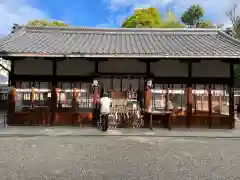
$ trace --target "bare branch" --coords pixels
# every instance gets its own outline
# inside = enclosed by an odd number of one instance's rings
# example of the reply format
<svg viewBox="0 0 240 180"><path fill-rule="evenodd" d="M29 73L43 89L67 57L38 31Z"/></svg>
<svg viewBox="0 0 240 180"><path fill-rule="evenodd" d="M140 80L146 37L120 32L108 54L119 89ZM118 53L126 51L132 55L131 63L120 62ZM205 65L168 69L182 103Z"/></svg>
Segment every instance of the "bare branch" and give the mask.
<svg viewBox="0 0 240 180"><path fill-rule="evenodd" d="M233 28L233 35L238 38L240 38L240 15L239 17L236 13L238 7L237 4L234 4L232 9L231 9L227 12L226 13L227 16L230 20L232 24Z"/></svg>

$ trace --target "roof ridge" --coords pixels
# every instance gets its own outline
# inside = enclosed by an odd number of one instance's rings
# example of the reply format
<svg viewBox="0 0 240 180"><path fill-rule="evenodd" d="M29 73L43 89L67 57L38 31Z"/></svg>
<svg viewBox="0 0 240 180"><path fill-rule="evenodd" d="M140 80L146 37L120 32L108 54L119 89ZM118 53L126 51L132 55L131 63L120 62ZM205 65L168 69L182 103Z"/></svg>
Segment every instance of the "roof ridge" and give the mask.
<svg viewBox="0 0 240 180"><path fill-rule="evenodd" d="M94 32L94 33L98 32L117 33L150 33L148 32L155 33L164 33L190 33L216 33L220 31L221 30L212 28L214 29L192 28L110 28L90 27L68 27L48 26L37 26L29 25L23 26L17 25L17 27L21 29L23 28L27 30L34 30L40 32L45 30L54 31L59 31L80 32Z"/></svg>

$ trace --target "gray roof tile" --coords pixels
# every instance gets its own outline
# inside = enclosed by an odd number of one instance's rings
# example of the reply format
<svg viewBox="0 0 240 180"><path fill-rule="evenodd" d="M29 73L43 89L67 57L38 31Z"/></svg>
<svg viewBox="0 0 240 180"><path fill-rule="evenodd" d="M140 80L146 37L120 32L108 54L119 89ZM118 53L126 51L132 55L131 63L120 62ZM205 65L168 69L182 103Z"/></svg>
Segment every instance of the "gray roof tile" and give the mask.
<svg viewBox="0 0 240 180"><path fill-rule="evenodd" d="M120 28L116 29L98 28L80 28L58 27L21 26L18 26L14 32L0 41L0 55L4 56L4 54L15 56L23 55L50 56L70 56L103 57L149 57L162 58L166 57L173 58L189 57L212 58L219 58L223 57L238 58L240 57L240 42L225 33L218 30L210 29L128 29Z"/></svg>

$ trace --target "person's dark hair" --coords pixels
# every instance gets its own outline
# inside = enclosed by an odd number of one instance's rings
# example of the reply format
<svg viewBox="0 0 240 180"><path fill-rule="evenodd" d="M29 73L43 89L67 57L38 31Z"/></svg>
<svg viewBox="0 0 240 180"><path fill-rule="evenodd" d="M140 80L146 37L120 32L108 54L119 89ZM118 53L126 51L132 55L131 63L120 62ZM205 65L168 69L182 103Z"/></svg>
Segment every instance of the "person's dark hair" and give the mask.
<svg viewBox="0 0 240 180"><path fill-rule="evenodd" d="M106 92L104 92L103 95L103 97L108 97L108 93Z"/></svg>

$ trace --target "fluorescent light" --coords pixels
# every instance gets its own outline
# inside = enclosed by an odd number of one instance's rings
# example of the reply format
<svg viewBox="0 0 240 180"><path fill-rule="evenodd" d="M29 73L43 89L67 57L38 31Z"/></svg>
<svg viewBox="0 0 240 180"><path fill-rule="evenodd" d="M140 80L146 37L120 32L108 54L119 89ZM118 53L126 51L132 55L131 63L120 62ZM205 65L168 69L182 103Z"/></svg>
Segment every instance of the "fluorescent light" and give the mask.
<svg viewBox="0 0 240 180"><path fill-rule="evenodd" d="M34 91L37 92L41 92L41 93L45 92L49 92L52 90L50 89L40 89L40 90L37 88L35 88ZM32 92L32 89L16 89L17 92ZM80 89L76 89L76 92L88 92L84 89L81 89L80 91ZM62 91L67 92L73 92L73 90L71 89L65 89ZM61 92L62 90L61 89L57 89L57 92Z"/></svg>
<svg viewBox="0 0 240 180"><path fill-rule="evenodd" d="M185 92L185 90L174 90L170 89L168 90L169 94L184 94ZM208 90L192 90L192 93L195 94L204 94L208 95ZM152 89L151 92L154 93L158 93L163 94L161 93L166 94L167 92L167 90L161 90L159 89L155 90L157 89ZM224 93L224 91L222 90L211 90L211 93L214 94L219 95L223 95Z"/></svg>

